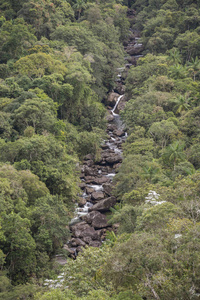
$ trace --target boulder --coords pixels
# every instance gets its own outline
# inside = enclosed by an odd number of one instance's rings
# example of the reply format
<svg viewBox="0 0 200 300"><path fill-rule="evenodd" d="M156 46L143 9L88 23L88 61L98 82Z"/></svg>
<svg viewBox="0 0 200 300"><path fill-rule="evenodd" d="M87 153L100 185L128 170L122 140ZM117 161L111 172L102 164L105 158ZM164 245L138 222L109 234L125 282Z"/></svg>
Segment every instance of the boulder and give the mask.
<svg viewBox="0 0 200 300"><path fill-rule="evenodd" d="M79 197L78 200L78 205L81 207L83 207L86 203L87 202L85 198L81 197Z"/></svg>
<svg viewBox="0 0 200 300"><path fill-rule="evenodd" d="M105 228L109 226L110 226L107 222L106 216L102 214L98 211L93 211L89 213L86 216L82 216L81 219L82 219L88 223L89 224L96 229L100 229ZM96 233L97 233L99 234L100 233L96 231Z"/></svg>
<svg viewBox="0 0 200 300"><path fill-rule="evenodd" d="M114 154L110 155L110 156L105 158L106 162L110 164L115 164L121 162L122 162L122 156L119 154Z"/></svg>
<svg viewBox="0 0 200 300"><path fill-rule="evenodd" d="M93 241L93 240L89 242L89 246L94 247L100 247L102 243L99 241L95 241L97 240Z"/></svg>
<svg viewBox="0 0 200 300"><path fill-rule="evenodd" d="M111 196L112 190L112 185L109 183L104 183L103 186L104 192L109 196Z"/></svg>
<svg viewBox="0 0 200 300"><path fill-rule="evenodd" d="M110 181L110 179L108 177L104 176L100 177L94 177L92 183L99 185L103 185L102 184Z"/></svg>
<svg viewBox="0 0 200 300"><path fill-rule="evenodd" d="M107 127L108 132L109 131L113 131L117 129L115 125L111 124L108 124Z"/></svg>
<svg viewBox="0 0 200 300"><path fill-rule="evenodd" d="M91 194L91 198L92 200L96 201L100 200L104 198L104 193L100 191L98 192L94 192Z"/></svg>
<svg viewBox="0 0 200 300"><path fill-rule="evenodd" d="M91 193L95 192L94 188L88 186L87 185L85 189L87 194L93 194Z"/></svg>
<svg viewBox="0 0 200 300"><path fill-rule="evenodd" d="M92 167L94 165L94 161L92 160L86 160L85 163L88 167Z"/></svg>
<svg viewBox="0 0 200 300"><path fill-rule="evenodd" d="M70 241L70 243L72 246L73 247L83 246L83 247L87 244L85 242L78 238L72 238Z"/></svg>
<svg viewBox="0 0 200 300"><path fill-rule="evenodd" d="M91 238L93 240L99 240L99 237L95 230L95 229L85 222L81 222L71 227L72 233L75 238L80 238L84 240L85 242L85 239L83 238L87 237Z"/></svg>
<svg viewBox="0 0 200 300"><path fill-rule="evenodd" d="M124 135L125 135L124 131L122 130L117 129L113 131L113 134L119 137L123 136Z"/></svg>
<svg viewBox="0 0 200 300"><path fill-rule="evenodd" d="M86 185L84 182L81 182L79 185L80 188L83 189L87 186Z"/></svg>
<svg viewBox="0 0 200 300"><path fill-rule="evenodd" d="M114 197L110 197L99 201L97 202L99 203L94 204L90 209L89 207L89 212L94 211L99 211L101 212L110 211L108 210L116 204L116 198Z"/></svg>
<svg viewBox="0 0 200 300"><path fill-rule="evenodd" d="M109 107L114 107L115 103L116 105L117 100L120 95L116 93L112 92L108 95L108 97L106 101L106 105L111 106Z"/></svg>
<svg viewBox="0 0 200 300"><path fill-rule="evenodd" d="M95 175L95 170L92 168L86 165L84 165L81 171L85 176L95 176L96 174Z"/></svg>
<svg viewBox="0 0 200 300"><path fill-rule="evenodd" d="M63 249L67 251L68 252L70 253L68 254L74 255L76 251L76 249L72 248L71 248L66 244L64 244Z"/></svg>
<svg viewBox="0 0 200 300"><path fill-rule="evenodd" d="M114 120L114 116L112 114L108 114L106 117L106 119L108 122L112 122Z"/></svg>
<svg viewBox="0 0 200 300"><path fill-rule="evenodd" d="M110 149L108 148L110 147L106 144L102 145L101 144L101 148L104 150Z"/></svg>

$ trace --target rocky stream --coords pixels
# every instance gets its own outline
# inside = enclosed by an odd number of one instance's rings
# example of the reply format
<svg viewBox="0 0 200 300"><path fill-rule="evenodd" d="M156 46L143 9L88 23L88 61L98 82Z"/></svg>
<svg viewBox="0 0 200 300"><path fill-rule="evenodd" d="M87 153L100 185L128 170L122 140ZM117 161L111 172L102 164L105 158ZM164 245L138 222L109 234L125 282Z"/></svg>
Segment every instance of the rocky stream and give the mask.
<svg viewBox="0 0 200 300"><path fill-rule="evenodd" d="M82 190L82 194L79 198L79 202L76 209L75 216L71 221L70 226L72 237L68 244L64 246L73 258L77 257L78 252L87 245L94 247L99 247L106 238L106 231L109 230L117 231L117 224L113 225L109 224L106 216L109 212L111 207L115 205L117 200L112 192L113 188L113 179L122 160L122 145L125 141L127 135L124 130L124 126L119 115L119 111L124 107L126 99L125 94L124 81L129 68L133 65L135 65L143 50L143 46L139 41L138 35L132 31L130 31L130 36L128 41L124 43L125 50L128 55L125 59L125 66L117 69L118 73L116 80L116 86L113 92L109 94L106 102L107 110L107 119L108 123L106 132L108 137L101 146L101 153L100 158L95 160L94 156L90 154L85 156L81 170L81 182L80 187Z"/></svg>

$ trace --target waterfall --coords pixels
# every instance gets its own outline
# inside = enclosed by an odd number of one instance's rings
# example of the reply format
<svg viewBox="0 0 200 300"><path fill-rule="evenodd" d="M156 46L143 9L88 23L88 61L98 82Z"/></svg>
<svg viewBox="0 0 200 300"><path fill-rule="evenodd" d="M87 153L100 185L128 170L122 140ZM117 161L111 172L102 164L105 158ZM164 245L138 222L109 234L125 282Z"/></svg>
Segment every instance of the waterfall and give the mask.
<svg viewBox="0 0 200 300"><path fill-rule="evenodd" d="M114 107L111 111L114 117L116 115L119 115L115 113L115 111L121 99L124 95L120 95L118 98L116 103Z"/></svg>

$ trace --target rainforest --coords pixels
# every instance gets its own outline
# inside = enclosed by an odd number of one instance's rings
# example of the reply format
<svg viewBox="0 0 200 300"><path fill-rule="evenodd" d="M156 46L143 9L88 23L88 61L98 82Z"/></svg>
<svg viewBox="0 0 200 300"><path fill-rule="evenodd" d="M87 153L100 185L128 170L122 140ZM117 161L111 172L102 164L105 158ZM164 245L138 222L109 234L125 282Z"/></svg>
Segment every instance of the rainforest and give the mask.
<svg viewBox="0 0 200 300"><path fill-rule="evenodd" d="M0 4L0 300L95 300L200 300L200 0L2 0Z"/></svg>

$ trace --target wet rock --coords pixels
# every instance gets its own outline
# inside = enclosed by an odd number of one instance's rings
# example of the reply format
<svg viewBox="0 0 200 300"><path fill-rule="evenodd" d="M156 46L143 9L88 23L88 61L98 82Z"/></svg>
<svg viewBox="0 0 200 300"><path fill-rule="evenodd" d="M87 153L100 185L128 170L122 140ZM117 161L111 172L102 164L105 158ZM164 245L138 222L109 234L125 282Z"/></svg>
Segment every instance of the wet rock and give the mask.
<svg viewBox="0 0 200 300"><path fill-rule="evenodd" d="M108 97L106 101L106 105L113 107L114 107L115 103L116 105L117 100L120 95L116 93L112 92L108 95Z"/></svg>
<svg viewBox="0 0 200 300"><path fill-rule="evenodd" d="M81 171L82 171L82 173L86 176L92 176L96 175L96 173L94 169L85 165L84 165Z"/></svg>
<svg viewBox="0 0 200 300"><path fill-rule="evenodd" d="M115 125L111 124L108 124L107 129L109 131L113 131L117 129Z"/></svg>
<svg viewBox="0 0 200 300"><path fill-rule="evenodd" d="M112 122L114 120L114 116L111 114L110 114L106 116L106 120L109 122Z"/></svg>
<svg viewBox="0 0 200 300"><path fill-rule="evenodd" d="M104 176L100 177L93 178L92 184L93 183L98 185L102 185L102 184L110 181L110 179L108 177Z"/></svg>
<svg viewBox="0 0 200 300"><path fill-rule="evenodd" d="M85 198L81 197L79 197L78 200L78 205L81 207L83 207L86 203L87 202Z"/></svg>
<svg viewBox="0 0 200 300"><path fill-rule="evenodd" d="M89 212L94 211L98 211L102 212L109 211L110 207L114 206L116 203L116 198L114 197L110 197L105 199L99 201L99 202L95 204L90 208L89 207Z"/></svg>
<svg viewBox="0 0 200 300"><path fill-rule="evenodd" d="M104 193L100 191L98 192L94 192L91 194L91 198L92 200L96 201L100 200L104 198Z"/></svg>
<svg viewBox="0 0 200 300"><path fill-rule="evenodd" d="M121 84L123 83L118 83L117 86L114 91L121 95L123 95L125 92L125 85Z"/></svg>
<svg viewBox="0 0 200 300"><path fill-rule="evenodd" d="M117 129L119 130L115 130L114 129L113 134L118 136L119 137L124 136L122 135L126 135L125 134L123 130L121 130Z"/></svg>
<svg viewBox="0 0 200 300"><path fill-rule="evenodd" d="M95 177L89 176L85 176L84 179L85 177L85 182L88 184L93 182L94 178Z"/></svg>
<svg viewBox="0 0 200 300"><path fill-rule="evenodd" d="M93 194L91 193L95 192L94 188L86 186L86 188L85 189L87 194Z"/></svg>

